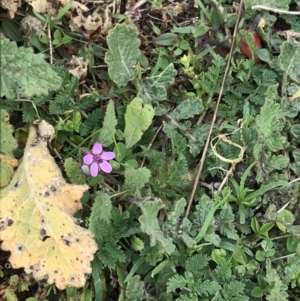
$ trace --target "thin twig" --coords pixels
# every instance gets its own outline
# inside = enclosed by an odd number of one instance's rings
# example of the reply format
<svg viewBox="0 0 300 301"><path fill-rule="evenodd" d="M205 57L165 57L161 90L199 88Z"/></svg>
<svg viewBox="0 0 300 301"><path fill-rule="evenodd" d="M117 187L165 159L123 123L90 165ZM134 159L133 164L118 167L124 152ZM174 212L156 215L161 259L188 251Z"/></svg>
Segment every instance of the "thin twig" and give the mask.
<svg viewBox="0 0 300 301"><path fill-rule="evenodd" d="M194 198L196 191L198 187L198 184L203 167L207 152L208 152L208 148L210 144L210 139L217 116L218 108L221 101L222 96L226 80L227 74L228 74L231 62L232 53L235 46L235 41L238 29L238 26L242 11L243 4L243 0L241 0L239 6L239 8L236 22L233 35L232 40L230 51L228 56L227 63L222 83L215 110L207 139L203 152L200 162L198 171L196 177L191 195L189 201L185 214L185 218L189 215Z"/></svg>
<svg viewBox="0 0 300 301"><path fill-rule="evenodd" d="M298 15L300 15L300 12L292 11L288 11L280 9L270 7L262 5L256 5L251 7L253 10L260 9L270 11L281 14Z"/></svg>

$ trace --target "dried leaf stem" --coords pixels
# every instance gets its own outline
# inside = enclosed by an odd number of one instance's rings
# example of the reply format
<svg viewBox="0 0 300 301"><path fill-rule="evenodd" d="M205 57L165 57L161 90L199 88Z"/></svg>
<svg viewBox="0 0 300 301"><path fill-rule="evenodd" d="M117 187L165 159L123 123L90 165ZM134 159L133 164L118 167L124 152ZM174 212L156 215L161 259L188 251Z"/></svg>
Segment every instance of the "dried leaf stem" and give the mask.
<svg viewBox="0 0 300 301"><path fill-rule="evenodd" d="M193 188L185 214L185 217L188 217L189 215L194 198L196 191L198 187L198 184L203 167L204 163L208 150L208 148L210 144L210 140L214 125L216 121L218 110L219 105L222 97L226 80L227 75L229 71L231 59L234 47L235 47L235 43L236 35L238 30L238 26L242 11L243 4L243 0L241 0L239 6L239 8L236 22L233 35L232 40L230 51L228 55L227 63L219 95L218 97L216 106L211 124L208 136L203 152L199 165L197 174L195 179Z"/></svg>
<svg viewBox="0 0 300 301"><path fill-rule="evenodd" d="M296 15L300 15L300 12L294 11L288 11L280 9L270 7L262 5L257 5L250 7L254 10L258 9L270 11L276 13L283 14Z"/></svg>

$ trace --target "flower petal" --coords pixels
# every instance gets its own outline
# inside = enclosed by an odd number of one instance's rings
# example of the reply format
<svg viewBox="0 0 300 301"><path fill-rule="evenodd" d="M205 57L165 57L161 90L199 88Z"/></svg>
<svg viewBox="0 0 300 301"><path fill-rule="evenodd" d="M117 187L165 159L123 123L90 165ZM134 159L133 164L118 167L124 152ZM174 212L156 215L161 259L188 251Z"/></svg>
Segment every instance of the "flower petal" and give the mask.
<svg viewBox="0 0 300 301"><path fill-rule="evenodd" d="M98 175L99 171L99 167L98 163L94 162L95 163L92 163L90 168L91 176L96 177Z"/></svg>
<svg viewBox="0 0 300 301"><path fill-rule="evenodd" d="M99 143L95 143L92 149L93 154L99 154L101 153L103 149L101 144Z"/></svg>
<svg viewBox="0 0 300 301"><path fill-rule="evenodd" d="M83 162L88 165L92 163L94 160L94 156L90 154L88 154L83 157Z"/></svg>
<svg viewBox="0 0 300 301"><path fill-rule="evenodd" d="M101 159L104 160L110 160L115 158L115 156L116 156L114 152L105 152L101 154Z"/></svg>
<svg viewBox="0 0 300 301"><path fill-rule="evenodd" d="M103 162L99 164L101 169L106 173L110 173L112 171L112 167L107 161L103 161Z"/></svg>

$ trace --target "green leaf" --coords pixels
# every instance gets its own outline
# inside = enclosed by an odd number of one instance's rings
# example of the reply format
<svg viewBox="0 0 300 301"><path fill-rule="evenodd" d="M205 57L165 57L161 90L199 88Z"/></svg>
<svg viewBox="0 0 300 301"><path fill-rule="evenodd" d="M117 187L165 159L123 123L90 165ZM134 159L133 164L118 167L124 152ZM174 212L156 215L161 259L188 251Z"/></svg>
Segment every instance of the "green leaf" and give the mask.
<svg viewBox="0 0 300 301"><path fill-rule="evenodd" d="M135 235L134 235L130 238L131 242L131 246L134 251L140 251L144 249L145 245L143 241L138 237Z"/></svg>
<svg viewBox="0 0 300 301"><path fill-rule="evenodd" d="M282 111L280 105L276 102L278 98L278 84L269 87L266 93L266 100L264 104L261 108L260 114L256 116L256 120L255 120L258 138L253 150L253 155L256 160L260 164L256 164L257 180L258 182L262 182L265 174L268 173L274 169L287 164L287 160L281 157L272 159L273 163L273 169L265 171L270 167L268 163L263 169L261 162L269 162L272 156L272 152L276 152L282 149L286 146L286 137L280 133L283 129L283 119L287 114L287 112Z"/></svg>
<svg viewBox="0 0 300 301"><path fill-rule="evenodd" d="M67 12L72 6L73 2L72 0L68 2L64 7L60 9L56 17L53 21L56 22L60 20Z"/></svg>
<svg viewBox="0 0 300 301"><path fill-rule="evenodd" d="M194 27L195 26L188 26L176 27L174 24L172 31L173 32L175 33L188 34L192 33L192 31Z"/></svg>
<svg viewBox="0 0 300 301"><path fill-rule="evenodd" d="M266 299L272 301L288 301L288 295L287 291L289 290L288 284L287 286L283 281L282 277L278 275L278 273L276 269L272 268L271 262L268 258L266 261L266 275L265 279L269 285L268 292Z"/></svg>
<svg viewBox="0 0 300 301"><path fill-rule="evenodd" d="M101 131L97 140L98 142L99 140L101 144L106 147L111 145L114 141L114 136L116 132L117 119L115 113L114 101L110 100L107 106L106 112Z"/></svg>
<svg viewBox="0 0 300 301"><path fill-rule="evenodd" d="M14 174L14 170L12 166L8 163L2 160L0 160L0 168L1 172L0 177L0 189L8 185L10 182Z"/></svg>
<svg viewBox="0 0 300 301"><path fill-rule="evenodd" d="M255 259L262 262L265 261L265 257L266 259L265 254L265 253L260 250L258 250L255 255Z"/></svg>
<svg viewBox="0 0 300 301"><path fill-rule="evenodd" d="M18 161L14 157L14 151L18 145L16 140L13 135L13 129L9 122L9 115L4 109L0 109L0 165L0 189L3 188L9 184L14 174L14 167L17 167ZM1 191L0 194L1 196Z"/></svg>
<svg viewBox="0 0 300 301"><path fill-rule="evenodd" d="M150 237L150 246L154 246L158 244L160 245L160 249L162 253L171 254L175 251L175 246L172 242L172 238L166 237L160 228L157 218L158 213L164 206L161 200L156 198L154 201L150 201L143 204L142 203L140 207L142 211L142 215L138 218L141 225L141 231L149 235Z"/></svg>
<svg viewBox="0 0 300 301"><path fill-rule="evenodd" d="M124 159L126 155L126 148L124 144L120 142L118 142L114 149L114 151L116 155L116 159L118 162L122 162L123 158Z"/></svg>
<svg viewBox="0 0 300 301"><path fill-rule="evenodd" d="M270 222L268 223L267 223L261 226L260 230L260 234L268 234L266 233L274 227L274 222Z"/></svg>
<svg viewBox="0 0 300 301"><path fill-rule="evenodd" d="M134 276L128 280L125 293L126 297L126 300L131 301L138 301L143 300L144 290L145 292L145 287L144 282L140 280L140 276L138 275L136 275Z"/></svg>
<svg viewBox="0 0 300 301"><path fill-rule="evenodd" d="M260 298L264 295L264 291L258 286L256 286L252 289L251 294L251 296L256 298Z"/></svg>
<svg viewBox="0 0 300 301"><path fill-rule="evenodd" d="M149 180L151 175L150 170L144 167L136 169L133 168L133 167L129 167L125 169L125 180L123 188L123 190L127 190L128 188L131 192L135 193L136 189L142 188Z"/></svg>
<svg viewBox="0 0 300 301"><path fill-rule="evenodd" d="M155 39L155 43L156 45L165 46L171 46L175 44L177 40L178 36L176 34L172 33L165 33L159 36Z"/></svg>
<svg viewBox="0 0 300 301"><path fill-rule="evenodd" d="M174 227L172 230L172 231L176 230L176 228L178 224L178 220L184 215L184 211L187 203L185 199L183 198L181 198L173 203L172 206L170 205L167 212L167 218L168 224L172 225Z"/></svg>
<svg viewBox="0 0 300 301"><path fill-rule="evenodd" d="M112 205L110 197L108 194L100 192L98 192L97 191L95 200L94 202L98 203L97 209L98 208L102 208L97 212L93 212L93 214L97 214L99 219L103 220L109 223L111 216Z"/></svg>
<svg viewBox="0 0 300 301"><path fill-rule="evenodd" d="M143 100L140 98L134 98L128 106L126 111L125 118L125 127L124 134L126 142L126 148L129 149L140 140L143 133L147 130L151 123L154 116L154 110L152 106L148 104L143 105Z"/></svg>
<svg viewBox="0 0 300 301"><path fill-rule="evenodd" d="M260 226L256 218L254 218L256 217L252 218L251 222L251 226L252 230L256 233L259 233L260 231Z"/></svg>
<svg viewBox="0 0 300 301"><path fill-rule="evenodd" d="M294 235L292 235L288 237L286 244L287 250L292 253L293 252L295 252L298 246L300 241L298 237Z"/></svg>
<svg viewBox="0 0 300 301"><path fill-rule="evenodd" d="M197 26L192 29L192 32L194 36L194 38L198 38L202 36L208 32L209 31L209 27L203 24L201 24Z"/></svg>
<svg viewBox="0 0 300 301"><path fill-rule="evenodd" d="M141 257L133 264L133 265L130 271L124 280L124 283L128 282L133 276L140 267L145 264L145 258Z"/></svg>
<svg viewBox="0 0 300 301"><path fill-rule="evenodd" d="M282 96L287 96L287 86L289 82L293 82L299 84L300 82L300 45L287 41L281 44L280 51L280 55L275 59L271 61L271 67L278 71L282 76L282 89L284 94L286 94ZM282 1L279 2L282 3Z"/></svg>
<svg viewBox="0 0 300 301"><path fill-rule="evenodd" d="M76 161L72 158L67 158L64 163L64 166L66 173L72 184L86 184L86 179Z"/></svg>
<svg viewBox="0 0 300 301"><path fill-rule="evenodd" d="M124 25L117 24L114 28L110 30L107 37L107 41L109 49L105 56L105 61L108 65L108 73L110 77L117 85L121 86L125 86L129 81L133 79L136 74L136 69L134 66L137 62L138 58L140 54L139 45L140 47L140 41L137 37L137 32L134 28Z"/></svg>
<svg viewBox="0 0 300 301"><path fill-rule="evenodd" d="M279 222L286 226L291 225L294 223L295 219L294 215L289 211L285 209L282 210L278 213L277 220Z"/></svg>
<svg viewBox="0 0 300 301"><path fill-rule="evenodd" d="M57 40L58 45L61 41L62 35L61 37L61 32L58 28L54 33L54 37L56 41ZM55 45L55 44L53 41L54 45Z"/></svg>
<svg viewBox="0 0 300 301"><path fill-rule="evenodd" d="M199 115L204 109L204 105L203 107L202 102L199 98L194 97L190 98L189 98L181 103L176 108L170 115L173 118L179 120L183 119L187 119L196 116L194 115Z"/></svg>
<svg viewBox="0 0 300 301"><path fill-rule="evenodd" d="M282 125L281 119L287 114L281 110L280 105L274 102L276 98L278 85L274 85L270 86L267 92L267 97L265 103L262 107L260 113L256 118L256 122L258 134L258 143L263 143L264 147L265 146L272 151L276 151L282 149L286 141L286 139L280 132Z"/></svg>
<svg viewBox="0 0 300 301"><path fill-rule="evenodd" d="M214 249L211 254L212 260L216 262L219 265L225 264L227 262L226 255L226 251L222 249Z"/></svg>
<svg viewBox="0 0 300 301"><path fill-rule="evenodd" d="M0 127L1 131L0 140L0 151L5 154L8 155L13 156L13 150L17 148L17 142L13 135L12 136L13 130L13 129L9 122L9 115L5 110L1 109L0 110Z"/></svg>
<svg viewBox="0 0 300 301"><path fill-rule="evenodd" d="M256 197L261 196L264 194L268 191L273 189L277 187L283 186L284 187L290 186L290 184L286 182L280 181L278 182L272 182L268 184L263 186L257 190L249 194L245 197L243 202L246 204L252 200L258 198Z"/></svg>
<svg viewBox="0 0 300 301"><path fill-rule="evenodd" d="M23 41L23 37L18 26L16 22L10 19L4 18L2 21L1 25L1 29L4 34L7 38L16 42L20 42Z"/></svg>
<svg viewBox="0 0 300 301"><path fill-rule="evenodd" d="M197 235L195 239L196 242L198 242L203 238L207 231L210 225L216 211L217 210L227 201L230 194L229 192L221 201L211 208L206 217L203 225L200 231ZM202 197L206 197L205 195Z"/></svg>
<svg viewBox="0 0 300 301"><path fill-rule="evenodd" d="M183 275L175 275L170 279L168 280L167 285L167 293L175 292L177 288L178 289L182 289L187 285L188 281Z"/></svg>
<svg viewBox="0 0 300 301"><path fill-rule="evenodd" d="M168 259L164 260L157 265L156 266L156 267L152 270L151 275L152 278L156 275L160 273L161 271L167 267L173 268L171 269L174 271L176 271L174 264L171 259Z"/></svg>
<svg viewBox="0 0 300 301"><path fill-rule="evenodd" d="M102 273L101 269L101 265L100 261L98 257L95 257L92 263L92 274L95 291L95 299L99 301L102 301L103 291L103 285L101 279Z"/></svg>
<svg viewBox="0 0 300 301"><path fill-rule="evenodd" d="M70 286L66 288L66 293L68 297L75 297L77 294L77 288Z"/></svg>
<svg viewBox="0 0 300 301"><path fill-rule="evenodd" d="M207 296L212 295L210 296L215 296L217 292L221 290L221 286L215 281L205 280L203 281L202 279L198 281L197 282L194 287L194 289L197 293L198 295L203 296ZM234 288L237 289L237 286Z"/></svg>
<svg viewBox="0 0 300 301"><path fill-rule="evenodd" d="M163 100L167 98L167 95L166 88L173 83L177 72L174 67L174 66L171 62L169 65L164 68L161 72L156 74L156 72L155 72L149 76L141 86L141 89L138 94L139 97L143 98L145 104L146 103L150 103L154 101L157 102ZM156 63L159 64L159 62ZM155 68L157 67L156 65Z"/></svg>
<svg viewBox="0 0 300 301"><path fill-rule="evenodd" d="M21 97L25 97L29 98L35 95L47 95L50 90L54 91L60 88L62 80L60 76L45 62L42 54L37 54L33 53L33 49L22 47L18 48L15 42L11 42L7 39L0 38L0 43L1 53L0 55L1 65L0 69L1 73L1 97L5 96L10 99Z"/></svg>
<svg viewBox="0 0 300 301"><path fill-rule="evenodd" d="M223 20L221 13L220 13L218 8L216 7L215 7L212 12L211 14L211 18L210 22L211 20L212 30L214 30L215 31L219 29L221 24Z"/></svg>

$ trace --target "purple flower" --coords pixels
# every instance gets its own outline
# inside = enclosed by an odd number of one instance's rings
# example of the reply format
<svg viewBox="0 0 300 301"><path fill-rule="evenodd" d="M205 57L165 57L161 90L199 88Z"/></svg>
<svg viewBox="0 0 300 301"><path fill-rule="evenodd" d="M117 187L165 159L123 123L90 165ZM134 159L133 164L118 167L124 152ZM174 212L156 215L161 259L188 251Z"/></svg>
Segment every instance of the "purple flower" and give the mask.
<svg viewBox="0 0 300 301"><path fill-rule="evenodd" d="M115 158L115 153L113 152L102 152L103 150L102 145L99 143L95 143L92 149L91 153L88 154L83 157L83 160L84 164L89 166L89 169L91 176L96 177L98 174L100 170L101 170L106 173L110 173L112 171L112 167L107 161Z"/></svg>

